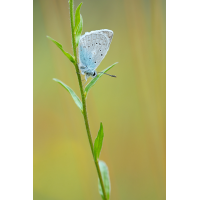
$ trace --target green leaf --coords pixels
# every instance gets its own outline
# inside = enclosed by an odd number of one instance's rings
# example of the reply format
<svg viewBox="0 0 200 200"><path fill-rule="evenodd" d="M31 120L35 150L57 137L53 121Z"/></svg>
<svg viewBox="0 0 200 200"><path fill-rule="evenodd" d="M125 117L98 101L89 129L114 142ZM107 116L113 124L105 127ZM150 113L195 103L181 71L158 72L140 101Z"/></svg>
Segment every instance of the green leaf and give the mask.
<svg viewBox="0 0 200 200"><path fill-rule="evenodd" d="M78 47L79 42L82 31L83 25L83 19L81 15L80 16L80 23L79 23L75 36L76 34L76 46Z"/></svg>
<svg viewBox="0 0 200 200"><path fill-rule="evenodd" d="M81 19L80 14L80 10L82 3L82 1L77 8L75 14L75 26L74 31L76 32L80 22L80 17Z"/></svg>
<svg viewBox="0 0 200 200"><path fill-rule="evenodd" d="M104 72L105 73L118 63L117 61L116 63L115 63L102 71L103 73L100 73L88 83L84 90L85 97L87 97L87 95L89 91L91 88L103 74Z"/></svg>
<svg viewBox="0 0 200 200"><path fill-rule="evenodd" d="M82 103L79 98L71 88L61 81L55 78L52 79L57 82L65 88L71 95L77 106L80 108L81 112L83 112L83 108Z"/></svg>
<svg viewBox="0 0 200 200"><path fill-rule="evenodd" d="M60 49L65 55L66 56L67 56L69 60L73 63L75 63L75 60L73 56L69 53L64 51L61 44L56 41L49 36L46 37L51 40L53 42L59 47L57 48L61 48Z"/></svg>
<svg viewBox="0 0 200 200"><path fill-rule="evenodd" d="M100 124L100 128L98 132L98 134L95 140L94 145L94 155L96 162L99 158L102 147L103 139L104 135L102 121Z"/></svg>
<svg viewBox="0 0 200 200"><path fill-rule="evenodd" d="M107 164L106 166L105 162L101 161L99 161L99 165L102 176L103 181L104 185L107 198L107 200L109 200L111 190L111 186L110 181L108 169ZM98 179L98 184L99 192L101 195L103 200L105 200L104 197L100 182Z"/></svg>

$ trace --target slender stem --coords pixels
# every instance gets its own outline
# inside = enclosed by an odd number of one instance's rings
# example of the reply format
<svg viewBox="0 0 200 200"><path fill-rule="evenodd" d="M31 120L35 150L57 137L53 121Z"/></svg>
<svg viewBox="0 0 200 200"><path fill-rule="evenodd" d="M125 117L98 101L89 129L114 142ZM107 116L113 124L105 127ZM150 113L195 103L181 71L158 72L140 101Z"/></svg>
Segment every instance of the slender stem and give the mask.
<svg viewBox="0 0 200 200"><path fill-rule="evenodd" d="M103 181L99 165L98 161L95 160L94 155L93 143L91 134L89 124L88 118L87 114L86 101L85 97L82 83L77 60L76 42L75 38L74 27L74 20L73 15L74 17L73 10L73 0L71 0L69 1L70 7L70 13L71 25L72 39L73 51L75 59L75 67L78 80L81 94L83 107L83 115L85 123L86 130L90 146L94 161L98 175L100 182L104 197L105 200L107 200L107 198Z"/></svg>

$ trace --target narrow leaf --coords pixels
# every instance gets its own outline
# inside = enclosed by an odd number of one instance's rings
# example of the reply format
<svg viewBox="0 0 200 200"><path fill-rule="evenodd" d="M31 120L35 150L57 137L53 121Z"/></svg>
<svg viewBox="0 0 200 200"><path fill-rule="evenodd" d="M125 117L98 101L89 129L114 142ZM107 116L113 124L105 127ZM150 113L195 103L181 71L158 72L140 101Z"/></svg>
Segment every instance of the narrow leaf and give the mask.
<svg viewBox="0 0 200 200"><path fill-rule="evenodd" d="M118 63L117 61L116 63L115 63L102 71L103 73L100 73L88 83L84 90L85 94L86 98L89 91L91 88L103 74L104 72L105 73Z"/></svg>
<svg viewBox="0 0 200 200"><path fill-rule="evenodd" d="M107 198L107 200L109 200L111 190L111 186L110 181L108 169L107 164L106 166L105 162L101 161L99 161L99 165L102 176L103 181L104 185ZM98 179L98 184L99 192L101 195L103 200L105 200L104 197L100 182Z"/></svg>
<svg viewBox="0 0 200 200"><path fill-rule="evenodd" d="M67 56L69 60L73 63L75 63L75 59L74 58L70 53L64 51L61 44L56 41L49 36L46 37L56 44L65 55L66 56Z"/></svg>
<svg viewBox="0 0 200 200"><path fill-rule="evenodd" d="M81 9L82 1L77 8L75 14L75 26L74 31L76 32L80 22L80 7Z"/></svg>
<svg viewBox="0 0 200 200"><path fill-rule="evenodd" d="M79 98L71 88L61 81L55 78L52 79L57 82L65 88L71 95L77 106L80 108L80 109L82 113L83 109L82 103Z"/></svg>
<svg viewBox="0 0 200 200"><path fill-rule="evenodd" d="M95 140L94 145L94 155L96 162L99 158L102 147L103 139L104 135L102 121L100 124L100 128L98 132L98 134Z"/></svg>
<svg viewBox="0 0 200 200"><path fill-rule="evenodd" d="M80 16L80 23L79 23L75 36L76 34L76 46L78 47L79 42L82 31L83 25L83 19L81 15Z"/></svg>

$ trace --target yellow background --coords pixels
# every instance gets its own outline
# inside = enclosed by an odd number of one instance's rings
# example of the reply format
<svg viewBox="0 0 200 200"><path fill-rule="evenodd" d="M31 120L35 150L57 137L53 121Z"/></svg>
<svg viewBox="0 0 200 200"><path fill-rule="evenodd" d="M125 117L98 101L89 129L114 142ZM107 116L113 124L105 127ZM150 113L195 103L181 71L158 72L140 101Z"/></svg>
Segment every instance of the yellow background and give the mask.
<svg viewBox="0 0 200 200"><path fill-rule="evenodd" d="M107 73L117 75L117 79L104 75L90 91L87 100L89 122L94 141L102 121L104 128L104 140L100 159L105 161L108 165L111 181L111 200L164 200L166 193L165 183L166 161L166 140L165 136L166 126L166 114L165 107L166 89L165 84L166 72L165 68L166 60L166 9L165 0L83 0L81 11L83 18L83 34L92 30L107 29L113 30L114 36L108 53L98 68L98 72L116 62L120 62ZM48 35L63 45L64 50L72 54L71 35L68 0L33 0L34 10L34 38L33 42L34 48L34 89L34 170L33 174L34 182L34 200L100 200L97 183L97 175L89 145L82 115L69 94L62 86L52 80L52 78L58 78L72 88L80 98L79 87L74 67L55 44L45 37ZM80 0L75 0L75 7L79 6Z"/></svg>

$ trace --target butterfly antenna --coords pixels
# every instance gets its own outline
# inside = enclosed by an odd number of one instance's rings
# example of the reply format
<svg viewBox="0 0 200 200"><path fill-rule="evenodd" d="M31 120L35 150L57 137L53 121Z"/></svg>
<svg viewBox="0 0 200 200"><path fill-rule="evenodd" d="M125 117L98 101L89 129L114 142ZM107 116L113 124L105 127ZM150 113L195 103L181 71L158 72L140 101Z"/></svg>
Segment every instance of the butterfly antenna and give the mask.
<svg viewBox="0 0 200 200"><path fill-rule="evenodd" d="M97 73L102 73L108 75L112 77L117 77L114 75L108 74L104 72L99 72Z"/></svg>
<svg viewBox="0 0 200 200"><path fill-rule="evenodd" d="M117 76L105 73L106 72L99 72L97 73L102 73L112 77L117 77Z"/></svg>

